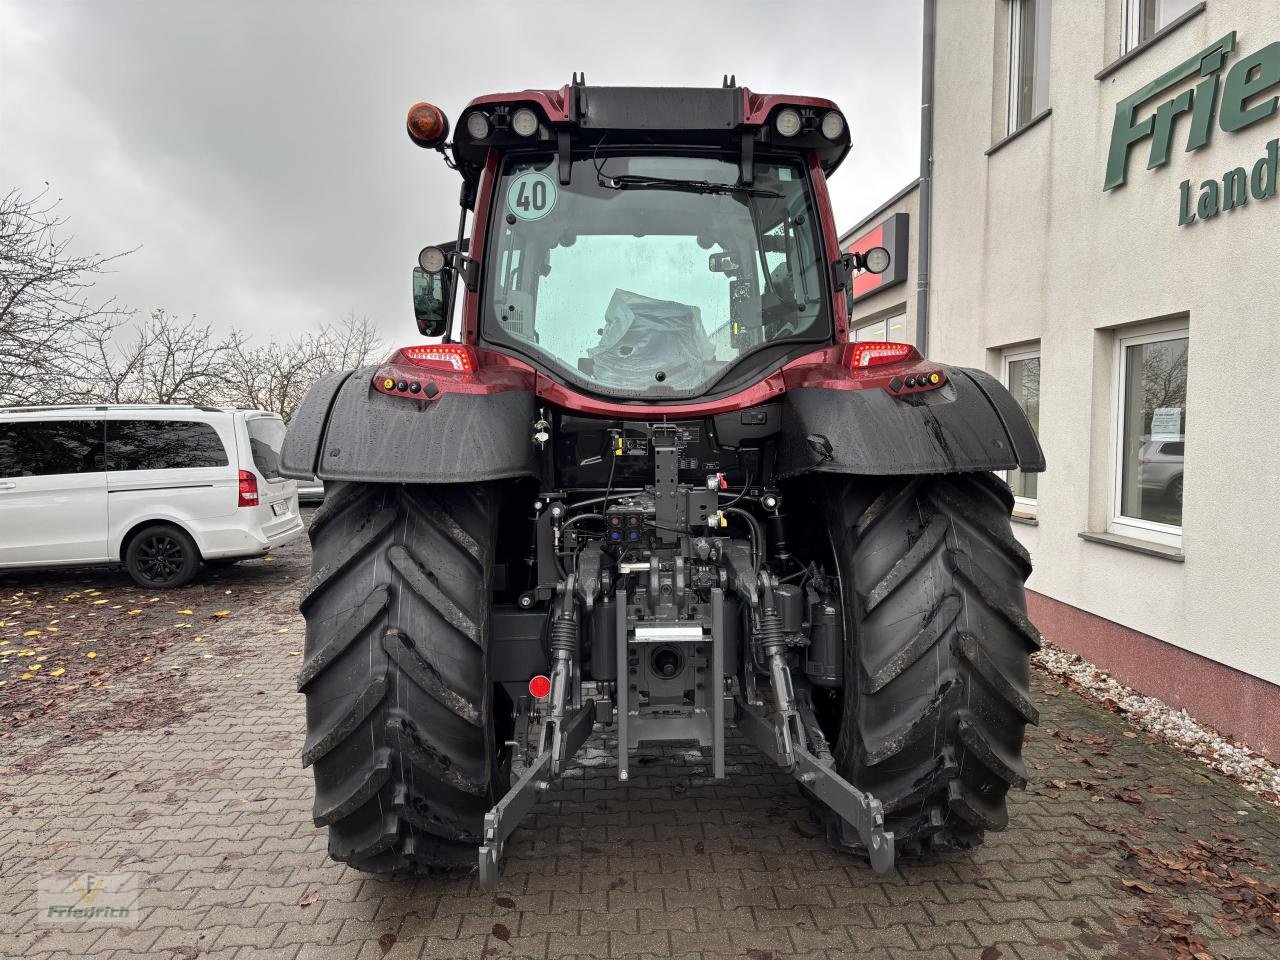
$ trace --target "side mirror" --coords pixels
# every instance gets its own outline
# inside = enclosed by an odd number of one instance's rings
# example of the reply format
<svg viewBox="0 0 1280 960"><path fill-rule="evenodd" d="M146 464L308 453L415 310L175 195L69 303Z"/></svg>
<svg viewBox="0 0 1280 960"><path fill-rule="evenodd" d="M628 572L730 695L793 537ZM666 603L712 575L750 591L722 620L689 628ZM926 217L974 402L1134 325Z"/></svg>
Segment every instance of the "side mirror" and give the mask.
<svg viewBox="0 0 1280 960"><path fill-rule="evenodd" d="M729 253L711 253L708 259L708 267L709 271L717 273L730 273L737 270L738 266Z"/></svg>
<svg viewBox="0 0 1280 960"><path fill-rule="evenodd" d="M447 308L451 299L450 292L452 272L443 270L430 274L420 266L414 266L412 278L412 293L415 317L419 330L424 336L437 337L445 334L448 324Z"/></svg>

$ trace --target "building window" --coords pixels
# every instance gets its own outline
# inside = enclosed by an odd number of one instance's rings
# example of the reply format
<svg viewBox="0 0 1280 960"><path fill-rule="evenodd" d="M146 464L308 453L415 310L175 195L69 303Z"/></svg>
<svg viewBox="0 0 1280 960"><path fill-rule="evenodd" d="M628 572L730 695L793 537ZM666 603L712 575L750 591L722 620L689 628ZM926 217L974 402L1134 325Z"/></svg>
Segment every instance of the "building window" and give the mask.
<svg viewBox="0 0 1280 960"><path fill-rule="evenodd" d="M1008 132L1013 133L1049 108L1049 70L1051 5L1050 0L1011 0L1009 31L1009 79Z"/></svg>
<svg viewBox="0 0 1280 960"><path fill-rule="evenodd" d="M1038 434L1041 355L1038 348L1032 349L1022 349L1005 353L1003 363L1004 381L1013 397L1025 413L1034 431ZM1016 500L1025 507L1034 510L1038 499L1037 488L1038 473L1025 473L1016 469L1007 472L1007 478Z"/></svg>
<svg viewBox="0 0 1280 960"><path fill-rule="evenodd" d="M1125 42L1124 51L1129 51L1148 40L1163 28L1195 6L1200 0L1126 0L1124 31Z"/></svg>
<svg viewBox="0 0 1280 960"><path fill-rule="evenodd" d="M1119 343L1117 460L1112 532L1177 545L1181 544L1183 475L1183 455L1186 425L1188 334L1186 327L1122 339Z"/></svg>
<svg viewBox="0 0 1280 960"><path fill-rule="evenodd" d="M906 342L906 315L905 311L856 327L853 333L853 342L878 341Z"/></svg>

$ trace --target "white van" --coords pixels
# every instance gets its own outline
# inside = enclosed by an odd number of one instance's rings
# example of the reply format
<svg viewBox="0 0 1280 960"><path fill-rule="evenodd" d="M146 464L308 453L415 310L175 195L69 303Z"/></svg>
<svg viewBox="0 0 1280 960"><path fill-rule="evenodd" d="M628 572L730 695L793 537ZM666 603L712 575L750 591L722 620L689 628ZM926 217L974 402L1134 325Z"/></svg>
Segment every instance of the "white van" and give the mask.
<svg viewBox="0 0 1280 960"><path fill-rule="evenodd" d="M295 482L279 475L279 454L286 427L279 416L270 412L186 406L105 405L0 408L0 568L122 562L137 583L148 588L172 588L189 583L203 562L216 564L264 554L303 532Z"/></svg>

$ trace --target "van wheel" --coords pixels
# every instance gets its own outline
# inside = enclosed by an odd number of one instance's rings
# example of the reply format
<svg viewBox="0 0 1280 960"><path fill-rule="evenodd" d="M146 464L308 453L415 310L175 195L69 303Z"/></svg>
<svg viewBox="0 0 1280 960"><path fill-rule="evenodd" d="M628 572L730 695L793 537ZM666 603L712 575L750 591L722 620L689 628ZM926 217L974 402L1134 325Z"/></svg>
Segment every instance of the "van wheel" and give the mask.
<svg viewBox="0 0 1280 960"><path fill-rule="evenodd" d="M169 589L185 586L193 579L200 566L201 558L196 544L184 530L165 524L157 524L143 529L131 538L124 556L125 567L132 578L138 585L153 589Z"/></svg>

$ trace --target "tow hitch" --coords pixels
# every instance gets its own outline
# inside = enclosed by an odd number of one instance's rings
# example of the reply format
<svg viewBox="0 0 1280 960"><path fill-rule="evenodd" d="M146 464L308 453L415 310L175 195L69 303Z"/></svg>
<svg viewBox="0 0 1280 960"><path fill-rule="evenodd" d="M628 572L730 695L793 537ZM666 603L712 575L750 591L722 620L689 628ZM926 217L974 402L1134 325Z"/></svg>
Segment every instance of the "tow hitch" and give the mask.
<svg viewBox="0 0 1280 960"><path fill-rule="evenodd" d="M642 606L619 588L616 599L620 677L617 686L618 778L628 780L629 754L641 742L692 741L711 750L713 778L724 779L724 744L726 713L755 747L774 760L840 818L845 836L852 832L867 851L875 872L891 870L895 857L893 833L885 830L882 803L839 777L805 689L797 696L781 642L772 642L766 625L761 646L768 662L773 705L758 697L749 673L724 683L698 681L693 699L681 703L661 686L661 672L647 688L643 672L650 663L687 666L693 677L723 678L726 640L723 590L714 588L705 610L692 605L679 620L641 620ZM506 841L585 743L597 719L608 722L615 706L605 698L581 700L569 630L576 629L573 613L573 576L558 591L557 611L552 616L553 669L550 699L532 760L520 767L511 789L484 817L484 842L479 848L479 884L484 890L495 887ZM664 596L656 563L651 570L655 596Z"/></svg>

